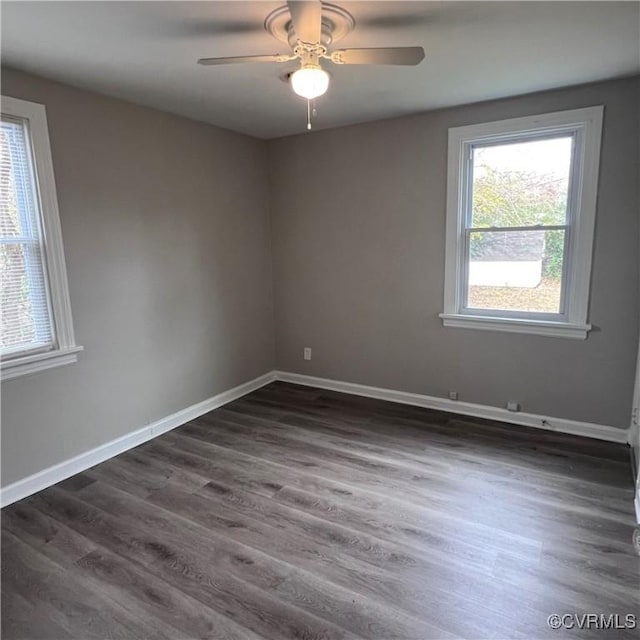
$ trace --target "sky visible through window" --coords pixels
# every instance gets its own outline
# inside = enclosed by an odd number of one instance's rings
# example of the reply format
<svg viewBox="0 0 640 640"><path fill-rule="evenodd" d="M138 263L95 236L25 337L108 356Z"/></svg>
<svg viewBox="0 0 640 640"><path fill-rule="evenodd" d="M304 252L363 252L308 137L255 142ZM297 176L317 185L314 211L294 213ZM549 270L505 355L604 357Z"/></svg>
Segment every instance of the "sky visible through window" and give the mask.
<svg viewBox="0 0 640 640"><path fill-rule="evenodd" d="M568 180L570 157L572 146L572 137L567 136L558 138L476 148L476 156L482 160L473 169L482 170L485 165L501 171L533 171L537 173L550 175Z"/></svg>

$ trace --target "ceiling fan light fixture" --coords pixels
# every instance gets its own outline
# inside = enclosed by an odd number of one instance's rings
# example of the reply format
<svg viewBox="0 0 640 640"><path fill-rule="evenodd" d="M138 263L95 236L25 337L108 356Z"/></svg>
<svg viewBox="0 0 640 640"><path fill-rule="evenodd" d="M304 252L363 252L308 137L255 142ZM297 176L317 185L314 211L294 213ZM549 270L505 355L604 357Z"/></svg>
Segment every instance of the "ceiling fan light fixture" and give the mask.
<svg viewBox="0 0 640 640"><path fill-rule="evenodd" d="M318 65L305 65L292 74L290 80L293 91L298 95L308 100L312 100L322 95L327 91L329 84L329 74Z"/></svg>

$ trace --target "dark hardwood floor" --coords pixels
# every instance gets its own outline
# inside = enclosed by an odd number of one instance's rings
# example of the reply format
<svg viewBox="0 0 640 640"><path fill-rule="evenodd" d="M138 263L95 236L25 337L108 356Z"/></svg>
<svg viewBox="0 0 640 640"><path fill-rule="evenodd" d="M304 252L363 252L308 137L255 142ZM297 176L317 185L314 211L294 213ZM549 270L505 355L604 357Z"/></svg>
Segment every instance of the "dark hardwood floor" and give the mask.
<svg viewBox="0 0 640 640"><path fill-rule="evenodd" d="M638 638L637 631L618 629L552 630L546 622L550 614L638 614L640 560L633 551L633 492L627 447L276 382L180 428L2 510L2 638L184 638L289 639L368 638L380 640L446 638Z"/></svg>

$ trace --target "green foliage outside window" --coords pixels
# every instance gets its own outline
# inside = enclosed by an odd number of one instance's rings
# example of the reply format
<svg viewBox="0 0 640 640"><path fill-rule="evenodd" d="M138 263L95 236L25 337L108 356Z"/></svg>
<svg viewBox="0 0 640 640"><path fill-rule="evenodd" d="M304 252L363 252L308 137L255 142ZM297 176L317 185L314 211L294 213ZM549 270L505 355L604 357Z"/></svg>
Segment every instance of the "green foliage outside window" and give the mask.
<svg viewBox="0 0 640 640"><path fill-rule="evenodd" d="M481 174L474 178L473 189L472 227L511 227L543 225L565 225L567 201L567 187L566 182L551 175L522 171L499 171L492 167L484 166ZM543 277L556 279L561 277L564 248L564 231L555 230L546 232L545 255L543 261ZM475 243L471 256L480 252L481 248L480 243Z"/></svg>

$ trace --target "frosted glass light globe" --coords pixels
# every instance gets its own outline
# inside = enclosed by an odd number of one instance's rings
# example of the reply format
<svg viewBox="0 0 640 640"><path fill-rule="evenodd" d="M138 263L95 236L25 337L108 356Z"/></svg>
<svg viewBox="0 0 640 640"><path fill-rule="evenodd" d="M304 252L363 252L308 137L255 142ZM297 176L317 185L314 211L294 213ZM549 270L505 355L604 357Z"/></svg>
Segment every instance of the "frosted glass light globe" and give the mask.
<svg viewBox="0 0 640 640"><path fill-rule="evenodd" d="M309 65L294 72L291 77L291 84L294 92L304 98L311 100L322 95L327 91L329 83L329 74L319 66L313 65Z"/></svg>

